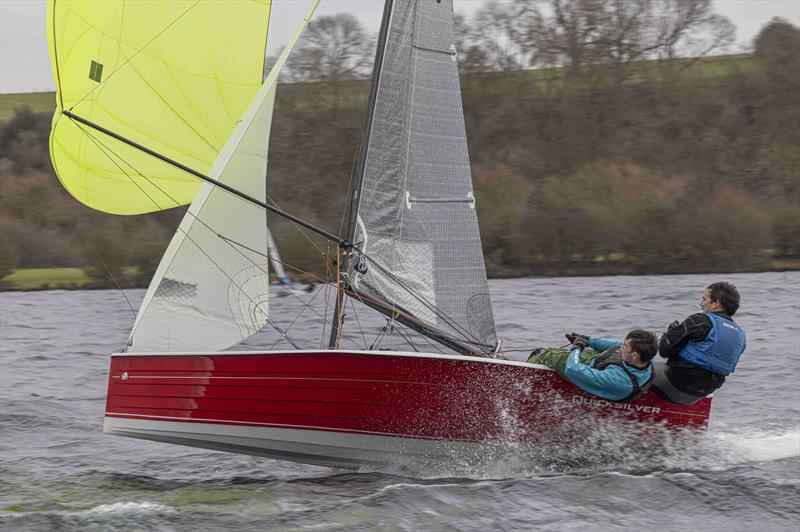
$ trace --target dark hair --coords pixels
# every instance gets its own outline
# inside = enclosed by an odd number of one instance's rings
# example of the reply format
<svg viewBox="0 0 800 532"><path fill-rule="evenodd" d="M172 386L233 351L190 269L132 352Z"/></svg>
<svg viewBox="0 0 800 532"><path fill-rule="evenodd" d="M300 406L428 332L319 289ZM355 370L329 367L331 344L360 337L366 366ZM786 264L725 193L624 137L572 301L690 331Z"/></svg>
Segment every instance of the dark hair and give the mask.
<svg viewBox="0 0 800 532"><path fill-rule="evenodd" d="M708 286L710 300L712 301L718 300L723 308L729 316L733 316L739 308L740 300L740 295L738 290L733 284L726 282L715 282Z"/></svg>
<svg viewBox="0 0 800 532"><path fill-rule="evenodd" d="M638 352L643 362L650 362L658 351L658 345L656 335L650 332L642 329L634 329L628 333L625 339L630 341L630 346L632 350Z"/></svg>

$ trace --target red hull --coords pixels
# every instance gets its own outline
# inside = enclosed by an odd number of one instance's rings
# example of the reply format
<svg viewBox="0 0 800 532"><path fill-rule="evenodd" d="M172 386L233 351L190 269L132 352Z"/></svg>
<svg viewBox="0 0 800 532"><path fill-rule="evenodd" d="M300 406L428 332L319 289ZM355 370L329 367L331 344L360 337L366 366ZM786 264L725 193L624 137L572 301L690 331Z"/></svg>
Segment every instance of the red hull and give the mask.
<svg viewBox="0 0 800 532"><path fill-rule="evenodd" d="M589 416L620 416L634 420L658 422L675 427L706 427L712 399L707 398L689 407L667 404L649 392L633 403L609 403L583 393L547 369L529 364L454 356L342 351L338 352L303 352L251 354L116 355L112 357L105 417L174 422L270 427L459 442L485 442L506 438L510 419L517 439L532 438L571 419Z"/></svg>

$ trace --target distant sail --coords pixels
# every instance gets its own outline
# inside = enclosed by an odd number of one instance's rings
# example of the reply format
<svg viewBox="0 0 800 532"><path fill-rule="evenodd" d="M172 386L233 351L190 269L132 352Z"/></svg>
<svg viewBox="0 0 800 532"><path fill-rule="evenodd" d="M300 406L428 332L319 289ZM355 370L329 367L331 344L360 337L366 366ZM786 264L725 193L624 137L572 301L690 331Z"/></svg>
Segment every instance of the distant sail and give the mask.
<svg viewBox="0 0 800 532"><path fill-rule="evenodd" d="M293 283L290 277L286 273L280 255L279 250L269 229L267 229L268 248L268 252L272 269L279 283L288 288L293 288Z"/></svg>
<svg viewBox="0 0 800 532"><path fill-rule="evenodd" d="M181 223L159 266L143 301L129 340L129 350L136 352L174 352L224 349L253 335L266 325L268 318L268 234L266 211L209 184L204 184ZM258 93L221 152L211 172L211 177L255 198L265 199L268 144L278 76L288 56L317 6L317 0L293 38L287 45Z"/></svg>
<svg viewBox="0 0 800 532"><path fill-rule="evenodd" d="M497 341L477 221L456 60L452 0L394 0L391 22L382 58L361 186L357 201L353 242L370 258L360 264L350 261L348 275L353 285L362 293L403 309L431 327L456 337L491 346Z"/></svg>
<svg viewBox="0 0 800 532"><path fill-rule="evenodd" d="M156 1L80 0L47 0L47 29L50 55L57 87L57 106L50 138L51 159L62 184L75 198L90 207L113 214L137 214L171 208L191 202L200 188L199 180L136 149L95 131L86 129L61 113L64 109L203 173L209 172L220 150L261 86L271 0L239 0L232 2L185 0Z"/></svg>

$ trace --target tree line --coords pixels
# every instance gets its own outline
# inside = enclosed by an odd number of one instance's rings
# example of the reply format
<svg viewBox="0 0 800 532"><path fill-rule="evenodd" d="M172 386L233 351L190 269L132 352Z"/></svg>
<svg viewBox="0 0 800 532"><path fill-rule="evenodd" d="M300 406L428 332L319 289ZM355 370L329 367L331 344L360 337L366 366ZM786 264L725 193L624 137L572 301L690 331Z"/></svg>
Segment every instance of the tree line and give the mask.
<svg viewBox="0 0 800 532"><path fill-rule="evenodd" d="M762 270L773 267L776 259L797 261L800 249L800 29L780 19L769 22L754 40L752 53L712 57L735 39L731 22L713 13L710 0L553 0L548 4L525 2L488 2L470 18L458 17L462 93L481 231L489 276ZM292 56L278 94L270 147L269 194L285 210L336 232L341 227L351 169L363 121L374 42L352 16L342 15L317 18ZM146 285L184 209L131 218L106 215L79 206L61 187L50 166L47 141L51 115L23 109L0 127L1 277L17 267L82 266L102 285L111 273L136 266L128 284ZM271 224L285 260L308 272L324 272L319 252L297 235L297 228L272 219Z"/></svg>

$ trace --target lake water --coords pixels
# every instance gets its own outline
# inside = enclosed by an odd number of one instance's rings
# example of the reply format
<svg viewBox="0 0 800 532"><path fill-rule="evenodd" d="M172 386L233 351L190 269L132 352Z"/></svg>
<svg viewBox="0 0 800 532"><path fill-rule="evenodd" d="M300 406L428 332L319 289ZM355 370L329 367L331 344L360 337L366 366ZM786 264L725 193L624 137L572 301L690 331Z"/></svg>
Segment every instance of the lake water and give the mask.
<svg viewBox="0 0 800 532"><path fill-rule="evenodd" d="M741 289L743 304L736 318L748 330L748 348L736 372L715 396L709 431L693 436L663 430L634 436L605 429L587 438L553 443L542 449L509 448L505 457L481 463L428 464L422 469L344 471L103 435L102 425L109 354L123 347L134 316L119 291L56 291L0 295L0 396L2 400L0 442L0 527L4 530L201 530L246 529L280 530L310 528L325 530L621 530L646 528L670 530L799 530L800 516L800 272L748 274L577 278L532 278L490 281L498 333L512 358L524 359L531 346L561 345L567 331L617 338L635 326L661 331L666 324L696 311L701 290L713 280L731 280ZM296 325L289 332L301 341L319 344L321 331ZM144 291L127 291L135 309ZM265 336L247 342L250 348L272 342ZM276 297L272 310L292 303ZM372 342L374 330L363 338Z"/></svg>

